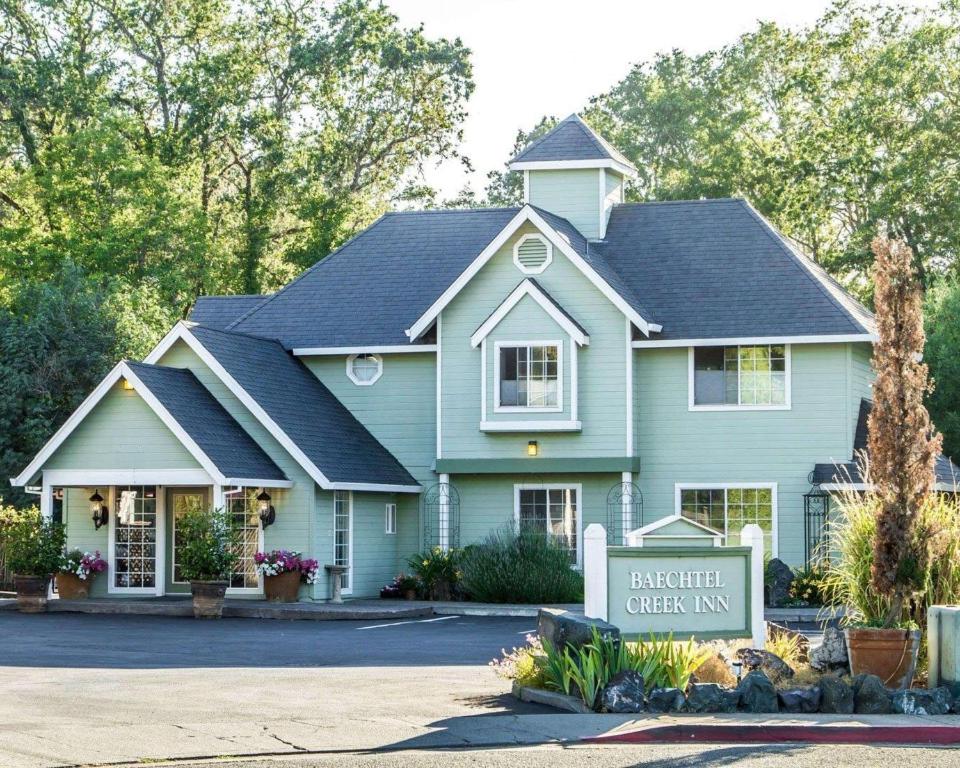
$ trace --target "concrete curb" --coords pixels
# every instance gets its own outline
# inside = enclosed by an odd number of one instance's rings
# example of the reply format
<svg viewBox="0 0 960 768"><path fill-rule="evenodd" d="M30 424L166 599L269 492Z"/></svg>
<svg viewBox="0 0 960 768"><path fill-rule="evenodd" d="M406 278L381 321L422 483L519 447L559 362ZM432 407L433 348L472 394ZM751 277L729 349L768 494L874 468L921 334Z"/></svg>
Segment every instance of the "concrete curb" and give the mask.
<svg viewBox="0 0 960 768"><path fill-rule="evenodd" d="M529 687L524 687L513 684L512 694L521 701L540 704L577 714L594 714L592 710L584 704L582 700L576 697L570 696L557 692Z"/></svg>

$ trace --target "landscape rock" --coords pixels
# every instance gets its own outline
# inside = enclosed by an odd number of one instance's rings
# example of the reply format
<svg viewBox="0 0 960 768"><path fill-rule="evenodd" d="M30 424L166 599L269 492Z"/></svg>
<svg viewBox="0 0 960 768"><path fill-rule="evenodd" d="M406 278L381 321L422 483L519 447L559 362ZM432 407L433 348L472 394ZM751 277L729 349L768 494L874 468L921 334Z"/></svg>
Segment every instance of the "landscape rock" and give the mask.
<svg viewBox="0 0 960 768"><path fill-rule="evenodd" d="M726 713L733 713L737 711L740 705L740 700L741 692L737 687L733 689L723 689L721 695L721 712Z"/></svg>
<svg viewBox="0 0 960 768"><path fill-rule="evenodd" d="M854 712L858 714L888 714L892 712L892 707L889 693L878 676L867 674L860 674L853 679L854 707Z"/></svg>
<svg viewBox="0 0 960 768"><path fill-rule="evenodd" d="M820 671L847 670L849 666L849 662L845 637L842 631L834 627L828 627L824 630L822 645L809 651L809 664L814 669Z"/></svg>
<svg viewBox="0 0 960 768"><path fill-rule="evenodd" d="M714 713L724 711L723 689L717 683L698 683L690 686L687 693L686 710L693 713Z"/></svg>
<svg viewBox="0 0 960 768"><path fill-rule="evenodd" d="M641 674L633 670L627 670L616 674L604 688L601 695L601 704L606 711L619 714L638 713L645 711L646 705L646 698L644 692L644 680Z"/></svg>
<svg viewBox="0 0 960 768"><path fill-rule="evenodd" d="M557 650L562 651L565 646L577 648L588 643L592 640L592 631L595 626L604 637L611 637L619 639L621 633L617 627L604 621L585 617L585 615L559 609L541 608L538 614L538 634L543 639L549 640Z"/></svg>
<svg viewBox="0 0 960 768"><path fill-rule="evenodd" d="M767 605L775 608L784 605L790 597L790 588L794 578L793 572L787 564L778 558L774 558L767 564L765 576L767 597Z"/></svg>
<svg viewBox="0 0 960 768"><path fill-rule="evenodd" d="M750 648L743 648L736 652L737 657L744 669L748 671L758 669L764 672L769 678L792 678L795 673L793 669L777 655L765 650Z"/></svg>
<svg viewBox="0 0 960 768"><path fill-rule="evenodd" d="M744 677L738 686L741 709L749 713L775 713L779 711L778 698L774 685L766 675L760 670L754 670Z"/></svg>
<svg viewBox="0 0 960 768"><path fill-rule="evenodd" d="M648 699L648 710L651 712L663 713L680 711L683 707L685 701L683 693L679 688L655 688L650 693Z"/></svg>
<svg viewBox="0 0 960 768"><path fill-rule="evenodd" d="M947 687L940 687L934 690L916 689L898 690L892 694L891 701L894 712L899 714L916 715L943 715L949 712L953 704L953 696Z"/></svg>
<svg viewBox="0 0 960 768"><path fill-rule="evenodd" d="M839 678L830 676L826 676L820 680L820 689L821 695L820 712L832 714L852 714L854 710L854 694L853 689Z"/></svg>
<svg viewBox="0 0 960 768"><path fill-rule="evenodd" d="M782 691L778 693L780 712L811 714L819 711L821 700L821 692L818 686L810 688L800 688Z"/></svg>

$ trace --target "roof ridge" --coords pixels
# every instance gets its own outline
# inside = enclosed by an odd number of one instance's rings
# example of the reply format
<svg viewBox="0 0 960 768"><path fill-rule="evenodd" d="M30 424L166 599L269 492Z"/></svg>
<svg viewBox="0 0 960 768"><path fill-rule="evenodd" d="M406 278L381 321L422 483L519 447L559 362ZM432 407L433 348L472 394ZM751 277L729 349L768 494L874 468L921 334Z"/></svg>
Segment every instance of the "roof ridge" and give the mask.
<svg viewBox="0 0 960 768"><path fill-rule="evenodd" d="M231 328L218 328L201 323L193 322L188 328L192 330L194 328L200 328L207 331L234 336L240 336L257 340L273 343L278 345L285 350L284 346L278 339L246 332L234 330Z"/></svg>
<svg viewBox="0 0 960 768"><path fill-rule="evenodd" d="M384 214L382 218L390 216L401 216L425 214L475 213L474 212L482 213L493 212L519 211L523 206L484 206L472 208L450 208L420 209L401 211L391 211Z"/></svg>

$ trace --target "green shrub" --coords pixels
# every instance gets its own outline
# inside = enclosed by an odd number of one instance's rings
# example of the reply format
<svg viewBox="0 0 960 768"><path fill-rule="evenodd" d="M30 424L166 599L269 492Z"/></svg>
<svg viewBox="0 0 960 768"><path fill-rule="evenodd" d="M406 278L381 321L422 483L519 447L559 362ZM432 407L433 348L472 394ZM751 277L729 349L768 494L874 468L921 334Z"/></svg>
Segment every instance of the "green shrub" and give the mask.
<svg viewBox="0 0 960 768"><path fill-rule="evenodd" d="M435 545L431 550L411 556L407 562L419 582L420 590L427 599L440 600L450 600L454 589L460 581L461 575L459 563L460 551L453 549L445 550L441 547Z"/></svg>
<svg viewBox="0 0 960 768"><path fill-rule="evenodd" d="M826 567L814 566L798 569L795 573L790 589L791 604L810 606L823 606L827 601L827 583L828 573Z"/></svg>
<svg viewBox="0 0 960 768"><path fill-rule="evenodd" d="M58 568L65 544L65 532L63 526L43 518L35 508L18 512L5 513L2 528L2 544L4 552L5 566L13 574L42 577L52 575Z"/></svg>
<svg viewBox="0 0 960 768"><path fill-rule="evenodd" d="M517 532L508 530L492 533L483 542L466 548L462 553L463 586L472 599L482 602L499 603L567 603L580 602L583 598L583 576L571 567L569 551L544 534L529 531Z"/></svg>
<svg viewBox="0 0 960 768"><path fill-rule="evenodd" d="M177 560L184 578L189 581L214 581L228 579L238 558L236 551L240 532L233 524L232 516L222 509L210 510L199 504L192 504L176 520L178 536L182 535L183 543L177 552Z"/></svg>

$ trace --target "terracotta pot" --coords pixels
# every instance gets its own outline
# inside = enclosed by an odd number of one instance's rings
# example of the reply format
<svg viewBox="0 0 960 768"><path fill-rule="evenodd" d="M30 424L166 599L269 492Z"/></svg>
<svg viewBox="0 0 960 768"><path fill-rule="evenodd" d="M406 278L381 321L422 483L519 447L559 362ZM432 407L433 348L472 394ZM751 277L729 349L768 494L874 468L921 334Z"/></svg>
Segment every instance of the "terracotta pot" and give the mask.
<svg viewBox="0 0 960 768"><path fill-rule="evenodd" d="M852 675L866 673L878 676L886 687L897 689L908 689L912 683L915 671L921 636L921 632L916 630L860 628L844 630Z"/></svg>
<svg viewBox="0 0 960 768"><path fill-rule="evenodd" d="M46 611L48 590L50 578L46 576L31 576L14 574L14 579L18 611L25 613L37 613Z"/></svg>
<svg viewBox="0 0 960 768"><path fill-rule="evenodd" d="M264 593L267 600L277 602L290 603L297 602L301 576L297 570L276 575L264 577Z"/></svg>
<svg viewBox="0 0 960 768"><path fill-rule="evenodd" d="M193 613L195 618L221 618L224 600L225 591L228 585L226 581L198 581L190 581L193 604Z"/></svg>
<svg viewBox="0 0 960 768"><path fill-rule="evenodd" d="M60 599L72 600L88 598L90 586L94 577L93 573L88 574L87 579L80 579L76 574L60 572L56 574L56 586Z"/></svg>
<svg viewBox="0 0 960 768"><path fill-rule="evenodd" d="M415 600L417 597L417 589L413 588L403 590L403 598L406 600Z"/></svg>

